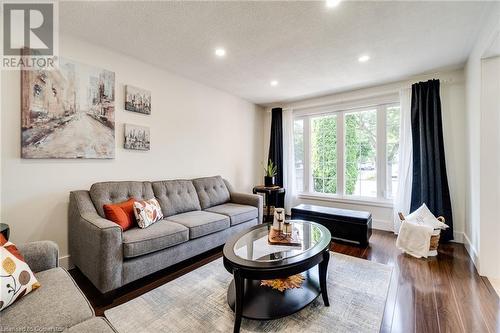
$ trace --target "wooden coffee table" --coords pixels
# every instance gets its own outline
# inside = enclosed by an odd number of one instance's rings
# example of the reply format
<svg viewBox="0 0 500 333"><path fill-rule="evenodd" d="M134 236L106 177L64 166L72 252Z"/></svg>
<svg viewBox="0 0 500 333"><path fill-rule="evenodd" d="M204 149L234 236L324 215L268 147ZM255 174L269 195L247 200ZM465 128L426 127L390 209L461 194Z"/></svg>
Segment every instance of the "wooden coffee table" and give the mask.
<svg viewBox="0 0 500 333"><path fill-rule="evenodd" d="M266 224L253 227L232 237L225 245L223 251L223 260L225 268L233 275L233 280L228 289L227 297L228 303L235 313L234 332L239 332L242 317L251 319L266 320L279 318L295 313L308 305L321 294L325 305L329 306L328 294L326 285L327 269L330 256L329 250L331 239L331 235L327 228L317 223L297 220L291 221L293 228L299 230L301 246L268 245L268 231L271 226ZM261 280L283 278L301 273L305 279L300 288L286 290L282 292L266 286L261 286Z"/></svg>

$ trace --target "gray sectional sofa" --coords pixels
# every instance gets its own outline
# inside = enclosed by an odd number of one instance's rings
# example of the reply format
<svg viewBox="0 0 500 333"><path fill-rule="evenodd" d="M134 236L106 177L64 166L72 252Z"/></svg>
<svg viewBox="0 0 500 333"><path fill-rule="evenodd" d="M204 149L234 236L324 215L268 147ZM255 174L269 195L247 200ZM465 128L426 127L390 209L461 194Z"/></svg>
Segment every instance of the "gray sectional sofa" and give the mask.
<svg viewBox="0 0 500 333"><path fill-rule="evenodd" d="M80 332L111 333L116 332L104 317L95 317L93 309L68 272L58 266L58 246L52 241L40 241L18 246L20 252L40 283L41 287L18 300L0 313L0 332L71 332L76 333Z"/></svg>
<svg viewBox="0 0 500 333"><path fill-rule="evenodd" d="M219 176L188 180L106 182L93 184L89 191L74 191L70 193L69 217L69 248L72 261L97 288L102 293L106 293L155 272L224 244L231 235L262 222L262 198L257 195L236 193L228 182ZM132 197L139 200L149 199L156 197L159 202L165 218L144 229L136 227L123 232L118 225L106 219L103 208L104 204L122 202Z"/></svg>

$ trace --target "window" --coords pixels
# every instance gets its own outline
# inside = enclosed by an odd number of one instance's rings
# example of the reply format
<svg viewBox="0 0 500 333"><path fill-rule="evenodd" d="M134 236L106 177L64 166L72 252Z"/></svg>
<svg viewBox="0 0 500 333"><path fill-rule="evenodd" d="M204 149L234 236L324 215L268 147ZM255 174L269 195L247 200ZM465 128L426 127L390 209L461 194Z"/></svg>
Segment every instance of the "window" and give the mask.
<svg viewBox="0 0 500 333"><path fill-rule="evenodd" d="M347 110L323 111L309 114L303 112L296 116L294 124L294 139L296 184L298 192L329 196L337 198L358 198L366 200L379 200L392 199L397 189L400 109L398 104L380 104L372 107L352 108Z"/></svg>
<svg viewBox="0 0 500 333"><path fill-rule="evenodd" d="M387 190L386 195L387 198L393 198L397 191L398 179L398 164L399 140L400 118L400 106L393 106L386 109L386 154L387 158L386 165L386 186Z"/></svg>
<svg viewBox="0 0 500 333"><path fill-rule="evenodd" d="M352 195L368 197L377 197L377 168L376 164L377 150L377 109L371 110L345 113L345 146L344 150L345 162L345 194Z"/></svg>
<svg viewBox="0 0 500 333"><path fill-rule="evenodd" d="M304 120L300 119L294 121L294 150L295 172L295 183L297 191L303 191L304 187Z"/></svg>
<svg viewBox="0 0 500 333"><path fill-rule="evenodd" d="M337 115L329 115L327 116L316 117L311 119L311 153L312 175L313 192L326 193L337 193Z"/></svg>

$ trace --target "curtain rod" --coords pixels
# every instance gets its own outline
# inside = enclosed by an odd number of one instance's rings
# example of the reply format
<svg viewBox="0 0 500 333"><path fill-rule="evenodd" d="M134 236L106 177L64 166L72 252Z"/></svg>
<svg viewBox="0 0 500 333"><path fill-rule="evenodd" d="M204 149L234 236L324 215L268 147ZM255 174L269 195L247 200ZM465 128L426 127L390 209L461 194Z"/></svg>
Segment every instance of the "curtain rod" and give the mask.
<svg viewBox="0 0 500 333"><path fill-rule="evenodd" d="M407 88L411 88L411 85L415 83L429 81L427 80L432 80L431 76L438 76L440 73L436 73L430 74L421 75L420 78L416 77L412 79L405 81L406 82L395 87L389 88L378 94L376 93L367 97L362 97L358 99L355 98L351 99L344 99L330 103L328 102L319 104L312 107L323 106L348 102L386 96L393 94L398 94L400 89ZM271 113L272 108L282 107L283 111L294 109L292 110L305 109L309 108L312 106L299 106L294 108L289 106L288 105L302 101L299 101L287 103L283 103L279 106L265 107L267 108L266 112ZM457 80L452 77L450 78L437 78L441 84L446 84L444 85L459 83L463 80ZM356 90L353 90L315 97L305 99L313 101L315 99L327 98L333 96L348 93L355 91ZM358 90L368 89L378 87L374 86L360 89Z"/></svg>

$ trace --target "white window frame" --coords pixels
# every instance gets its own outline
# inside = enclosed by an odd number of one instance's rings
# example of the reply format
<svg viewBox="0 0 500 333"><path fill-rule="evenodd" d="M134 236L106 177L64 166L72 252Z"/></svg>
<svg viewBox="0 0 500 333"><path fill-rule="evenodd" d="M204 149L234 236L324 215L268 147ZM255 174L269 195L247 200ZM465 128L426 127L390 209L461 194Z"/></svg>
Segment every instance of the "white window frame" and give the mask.
<svg viewBox="0 0 500 333"><path fill-rule="evenodd" d="M373 99L370 101L361 101L340 105L332 105L312 108L302 109L294 111L294 120L303 120L304 152L304 167L303 171L304 189L298 193L299 198L323 201L329 201L352 204L360 204L372 206L387 207L392 207L392 199L386 198L387 174L387 144L386 110L390 107L399 106L398 95L391 95L378 99ZM345 194L345 137L344 124L345 114L370 110L376 109L377 115L377 125L376 129L377 137L377 142L376 146L377 154L376 161L377 175L377 197L365 197ZM337 115L337 194L332 194L322 193L313 191L313 187L311 163L311 119L318 116L334 115L333 114Z"/></svg>

